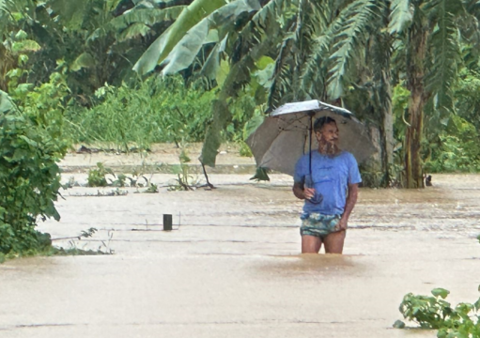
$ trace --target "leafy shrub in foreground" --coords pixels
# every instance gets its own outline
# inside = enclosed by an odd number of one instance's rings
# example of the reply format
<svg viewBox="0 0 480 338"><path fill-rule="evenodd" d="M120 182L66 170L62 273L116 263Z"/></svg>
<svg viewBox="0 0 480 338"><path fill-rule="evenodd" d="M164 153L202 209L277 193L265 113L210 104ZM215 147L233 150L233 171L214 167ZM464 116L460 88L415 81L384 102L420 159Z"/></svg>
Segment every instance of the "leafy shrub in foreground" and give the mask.
<svg viewBox="0 0 480 338"><path fill-rule="evenodd" d="M69 91L63 73L53 73L48 82L34 88L30 85L19 85L11 90L16 106L5 92L0 92L0 256L6 254L29 254L51 248L50 235L41 233L35 230L39 216L42 220L52 217L57 220L61 219L54 205L60 188L60 170L57 163L65 154L69 146L63 135L63 123L64 101Z"/></svg>
<svg viewBox="0 0 480 338"><path fill-rule="evenodd" d="M405 319L413 321L419 324L421 328L432 329L438 329L437 337L442 338L469 338L480 337L480 298L474 303L460 303L453 308L450 303L445 300L450 291L442 288L435 288L431 292L433 296L415 295L411 293L405 295L399 309ZM394 325L400 328L405 326L398 322Z"/></svg>
<svg viewBox="0 0 480 338"><path fill-rule="evenodd" d="M0 252L5 254L11 252L21 253L31 250L41 250L50 244L49 235L42 234L35 230L37 217L45 218L52 217L59 221L60 216L54 206L60 186L60 170L56 162L56 155L57 147L54 141L46 131L34 125L28 117L15 113L0 114Z"/></svg>

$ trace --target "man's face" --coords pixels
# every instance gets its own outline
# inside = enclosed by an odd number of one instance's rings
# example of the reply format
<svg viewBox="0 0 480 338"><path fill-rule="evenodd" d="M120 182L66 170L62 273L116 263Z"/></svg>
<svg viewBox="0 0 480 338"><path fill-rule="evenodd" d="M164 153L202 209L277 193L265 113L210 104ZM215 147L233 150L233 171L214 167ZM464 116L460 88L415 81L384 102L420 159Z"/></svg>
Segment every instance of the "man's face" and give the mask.
<svg viewBox="0 0 480 338"><path fill-rule="evenodd" d="M317 140L320 142L321 139L325 142L332 144L336 144L338 140L339 136L339 132L335 122L330 122L332 123L325 124L320 131L317 132Z"/></svg>

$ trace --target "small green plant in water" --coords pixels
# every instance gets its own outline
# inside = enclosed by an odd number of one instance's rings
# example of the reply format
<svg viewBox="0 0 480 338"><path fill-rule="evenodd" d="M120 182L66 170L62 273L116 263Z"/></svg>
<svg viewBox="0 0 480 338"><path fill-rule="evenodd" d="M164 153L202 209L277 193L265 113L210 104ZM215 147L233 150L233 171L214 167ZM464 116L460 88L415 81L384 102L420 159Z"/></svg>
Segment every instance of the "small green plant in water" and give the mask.
<svg viewBox="0 0 480 338"><path fill-rule="evenodd" d="M87 244L84 245L82 249L77 246L78 241L80 241L84 238L89 238L93 236L97 231L97 229L92 227L86 230L81 231L80 235L74 237L70 237L71 240L69 242L70 247L66 248L60 248L54 247L46 254L51 255L57 255L61 256L68 255L104 255L113 254L114 252L110 247L110 242L113 236L113 232L109 231L107 241L102 240L100 245L97 250L85 249Z"/></svg>
<svg viewBox="0 0 480 338"><path fill-rule="evenodd" d="M150 183L148 187L145 192L148 193L157 193L159 192L158 187L156 184Z"/></svg>
<svg viewBox="0 0 480 338"><path fill-rule="evenodd" d="M108 183L105 176L108 174L114 175L113 171L109 168L105 168L103 164L100 162L97 163L97 167L98 168L89 170L87 179L89 188L90 187L104 187L108 186Z"/></svg>
<svg viewBox="0 0 480 338"><path fill-rule="evenodd" d="M190 162L190 159L185 149L186 148L186 144L182 142L181 147L181 152L179 156L180 165L177 171L177 179L175 179L175 183L170 183L168 189L169 191L178 190L195 190L199 184L198 180L195 180L193 176L190 173L188 162Z"/></svg>

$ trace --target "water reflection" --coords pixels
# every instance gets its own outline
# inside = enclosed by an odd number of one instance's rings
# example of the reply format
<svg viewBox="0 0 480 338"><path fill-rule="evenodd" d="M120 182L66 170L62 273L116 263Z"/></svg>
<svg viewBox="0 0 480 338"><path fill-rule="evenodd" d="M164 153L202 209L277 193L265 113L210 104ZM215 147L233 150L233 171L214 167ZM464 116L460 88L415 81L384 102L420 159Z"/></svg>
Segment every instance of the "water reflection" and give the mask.
<svg viewBox="0 0 480 338"><path fill-rule="evenodd" d="M327 255L323 254L300 254L302 255L284 256L276 256L274 260L270 260L266 263L262 264L257 267L263 274L273 274L285 276L296 276L308 274L331 276L346 275L356 275L365 270L365 265L361 261L363 255L337 255L331 254Z"/></svg>

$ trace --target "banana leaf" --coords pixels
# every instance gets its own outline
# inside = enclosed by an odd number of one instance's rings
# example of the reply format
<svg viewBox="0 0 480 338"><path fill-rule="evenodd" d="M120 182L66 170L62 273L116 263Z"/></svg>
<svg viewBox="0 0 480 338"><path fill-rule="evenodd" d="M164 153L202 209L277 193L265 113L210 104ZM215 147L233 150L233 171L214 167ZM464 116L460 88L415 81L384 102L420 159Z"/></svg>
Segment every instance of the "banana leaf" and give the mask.
<svg viewBox="0 0 480 338"><path fill-rule="evenodd" d="M140 58L134 66L133 69L140 74L143 75L153 70L157 64L162 63L172 50L190 29L200 22L204 18L219 8L226 4L226 0L194 0L189 6L184 9L178 19L166 30L161 34Z"/></svg>

